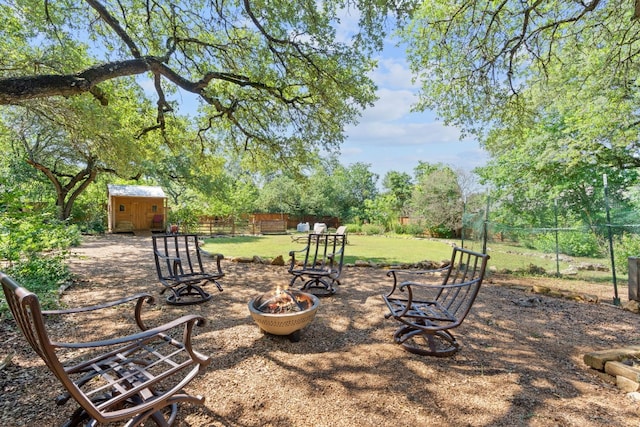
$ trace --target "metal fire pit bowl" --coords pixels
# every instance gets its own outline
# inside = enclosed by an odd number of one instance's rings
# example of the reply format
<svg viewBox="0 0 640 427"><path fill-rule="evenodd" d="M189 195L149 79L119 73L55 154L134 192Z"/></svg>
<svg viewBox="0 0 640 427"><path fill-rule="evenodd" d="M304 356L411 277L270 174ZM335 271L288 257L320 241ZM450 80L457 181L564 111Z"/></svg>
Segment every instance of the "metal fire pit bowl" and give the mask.
<svg viewBox="0 0 640 427"><path fill-rule="evenodd" d="M300 337L300 330L309 324L315 317L319 304L319 299L315 295L295 290L288 290L285 292L296 298L306 302L307 307L300 311L294 311L282 313L271 313L262 311L258 309L267 294L251 300L248 305L252 317L263 332L275 335L288 336L291 341L299 341Z"/></svg>

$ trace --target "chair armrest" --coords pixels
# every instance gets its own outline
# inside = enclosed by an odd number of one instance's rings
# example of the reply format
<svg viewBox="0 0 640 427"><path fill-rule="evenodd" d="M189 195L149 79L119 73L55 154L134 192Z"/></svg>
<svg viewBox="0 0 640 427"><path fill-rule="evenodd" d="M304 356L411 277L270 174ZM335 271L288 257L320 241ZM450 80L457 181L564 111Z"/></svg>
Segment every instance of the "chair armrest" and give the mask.
<svg viewBox="0 0 640 427"><path fill-rule="evenodd" d="M124 344L142 340L160 335L180 325L190 326L203 326L206 322L205 317L194 315L186 315L172 321L156 327L145 330L141 332L121 337L111 339L95 341L79 342L75 343L71 342L60 342L52 341L51 345L61 348L72 348L76 349L102 347Z"/></svg>
<svg viewBox="0 0 640 427"><path fill-rule="evenodd" d="M292 250L288 253L291 258L290 267L289 265L288 271L292 271L295 267L295 255L296 253L300 253L308 251L309 247L309 245L308 245L303 248L299 250Z"/></svg>
<svg viewBox="0 0 640 427"><path fill-rule="evenodd" d="M401 274L418 275L431 274L435 273L444 272L450 269L450 265L445 267L443 267L436 269L419 270L403 269L391 269L387 271L387 276L391 276L395 274Z"/></svg>
<svg viewBox="0 0 640 427"><path fill-rule="evenodd" d="M208 363L208 357L192 349L191 337L194 326L202 326L207 322L203 317L195 315L186 315L165 324L137 333L122 337L105 340L74 343L66 342L49 342L53 347L69 349L85 349L103 347L117 347L99 355L94 359L82 361L76 365L64 367L67 373L81 372L97 360L103 359L117 354L126 349L132 349L150 342L154 338L160 338L173 345L187 351L191 358L201 364ZM184 330L182 334L182 341L178 341L164 332L166 332L180 326L184 326Z"/></svg>
<svg viewBox="0 0 640 427"><path fill-rule="evenodd" d="M132 301L137 300L141 302L145 300L150 304L154 302L155 298L151 295L147 293L139 293L121 299L92 306L74 308L58 310L43 310L42 315L61 315L78 313L94 311L119 305Z"/></svg>
<svg viewBox="0 0 640 427"><path fill-rule="evenodd" d="M62 310L48 310L42 311L42 315L62 315L78 313L91 312L124 304L132 301L136 301L134 313L136 323L141 330L146 330L148 329L143 322L141 314L143 305L145 301L149 304L155 303L155 298L151 295L147 293L140 293L114 301L92 306L75 308Z"/></svg>
<svg viewBox="0 0 640 427"><path fill-rule="evenodd" d="M449 289L467 287L469 286L479 279L475 279L467 281L453 284L430 284L410 281L402 282L398 288L401 292L405 290L405 288L412 287L424 289L435 290Z"/></svg>
<svg viewBox="0 0 640 427"><path fill-rule="evenodd" d="M292 250L289 252L289 256L295 256L296 253L299 253L304 252L308 250L309 246L308 245L303 248L299 250Z"/></svg>
<svg viewBox="0 0 640 427"><path fill-rule="evenodd" d="M421 270L397 269L391 269L385 274L389 277L393 277L393 282L392 289L385 295L390 296L396 291L398 284L399 286L398 280L399 276L404 275L413 275L418 276L422 275L431 274L443 273L450 270L451 266L441 267L437 269Z"/></svg>

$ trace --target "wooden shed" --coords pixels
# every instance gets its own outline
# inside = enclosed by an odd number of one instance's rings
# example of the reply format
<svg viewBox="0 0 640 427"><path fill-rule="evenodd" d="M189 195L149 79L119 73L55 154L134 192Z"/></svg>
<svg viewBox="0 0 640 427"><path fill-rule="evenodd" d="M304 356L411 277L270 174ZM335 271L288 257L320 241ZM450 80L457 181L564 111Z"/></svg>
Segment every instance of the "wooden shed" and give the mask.
<svg viewBox="0 0 640 427"><path fill-rule="evenodd" d="M108 184L108 231L112 233L142 231L161 231L166 230L167 198L161 187L150 186L118 185Z"/></svg>

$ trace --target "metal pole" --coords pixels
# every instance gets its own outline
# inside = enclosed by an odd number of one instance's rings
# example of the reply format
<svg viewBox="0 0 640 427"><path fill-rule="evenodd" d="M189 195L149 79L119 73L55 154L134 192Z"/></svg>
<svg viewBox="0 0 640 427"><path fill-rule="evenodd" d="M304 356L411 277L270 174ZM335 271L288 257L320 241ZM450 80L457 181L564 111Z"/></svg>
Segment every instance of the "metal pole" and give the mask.
<svg viewBox="0 0 640 427"><path fill-rule="evenodd" d="M464 248L464 239L465 219L466 203L465 198L463 198L462 213L462 219L461 224L462 222L461 231L461 247Z"/></svg>
<svg viewBox="0 0 640 427"><path fill-rule="evenodd" d="M487 202L485 214L485 218L483 228L483 246L482 253L485 254L487 253L486 250L488 235L489 210L490 202L490 197L491 196L487 195Z"/></svg>
<svg viewBox="0 0 640 427"><path fill-rule="evenodd" d="M613 305L621 305L620 299L618 295L616 274L615 265L615 259L613 249L613 244L611 224L609 203L608 198L608 188L607 175L603 174L605 204L608 234L609 245L609 249L611 262L612 274L614 288L614 292Z"/></svg>
<svg viewBox="0 0 640 427"><path fill-rule="evenodd" d="M556 256L556 276L558 277L560 276L559 261L559 247L558 226L558 203L557 199L554 199L554 203L555 225L555 234Z"/></svg>

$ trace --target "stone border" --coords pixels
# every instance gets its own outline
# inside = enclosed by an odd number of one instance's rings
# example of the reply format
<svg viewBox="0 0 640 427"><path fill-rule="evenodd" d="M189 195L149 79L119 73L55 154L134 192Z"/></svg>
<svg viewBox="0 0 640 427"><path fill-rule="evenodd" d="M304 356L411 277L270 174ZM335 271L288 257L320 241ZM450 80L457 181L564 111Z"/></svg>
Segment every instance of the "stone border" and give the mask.
<svg viewBox="0 0 640 427"><path fill-rule="evenodd" d="M586 364L597 371L600 376L607 381L615 385L622 391L628 394L629 397L636 401L640 401L640 345L621 348L592 352L584 355L583 359Z"/></svg>

